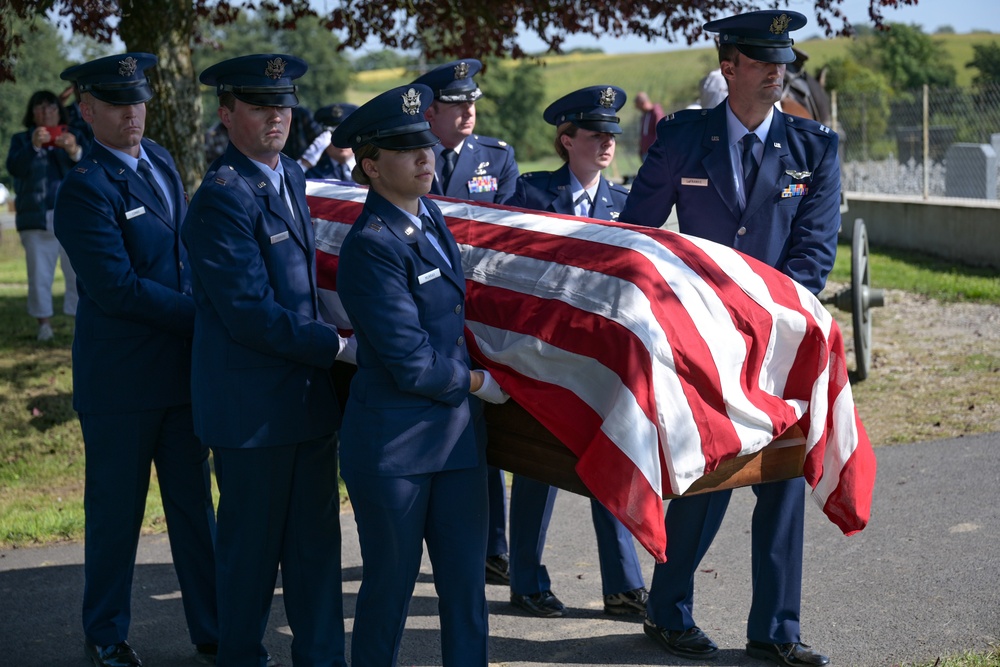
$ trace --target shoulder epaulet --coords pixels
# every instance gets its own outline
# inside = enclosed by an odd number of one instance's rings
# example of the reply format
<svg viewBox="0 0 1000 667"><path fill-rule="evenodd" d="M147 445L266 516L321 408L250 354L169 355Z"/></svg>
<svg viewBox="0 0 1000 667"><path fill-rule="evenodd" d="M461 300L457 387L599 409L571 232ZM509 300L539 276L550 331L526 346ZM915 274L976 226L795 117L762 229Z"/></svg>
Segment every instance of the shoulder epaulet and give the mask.
<svg viewBox="0 0 1000 667"><path fill-rule="evenodd" d="M684 109L667 115L661 122L672 124L690 122L699 119L708 114L709 109Z"/></svg>
<svg viewBox="0 0 1000 667"><path fill-rule="evenodd" d="M609 180L607 180L608 185L610 189L617 192L622 193L627 195L629 193L629 189L622 185Z"/></svg>
<svg viewBox="0 0 1000 667"><path fill-rule="evenodd" d="M219 166L214 175L213 182L218 185L225 186L229 184L229 183L237 173L234 166L224 164Z"/></svg>
<svg viewBox="0 0 1000 667"><path fill-rule="evenodd" d="M808 132L815 135L824 136L829 136L837 134L832 129L814 120L783 113L786 122L786 126L791 129Z"/></svg>
<svg viewBox="0 0 1000 667"><path fill-rule="evenodd" d="M81 160L75 167L73 171L80 174L86 174L94 171L94 165L99 165L98 161L92 157Z"/></svg>
<svg viewBox="0 0 1000 667"><path fill-rule="evenodd" d="M366 228L373 231L373 232L380 233L384 227L384 221L377 215L373 214L371 219L367 224Z"/></svg>
<svg viewBox="0 0 1000 667"><path fill-rule="evenodd" d="M481 135L473 135L480 145L491 146L501 148L507 148L510 144L498 138Z"/></svg>
<svg viewBox="0 0 1000 667"><path fill-rule="evenodd" d="M544 171L527 172L519 176L526 180L536 180L540 178L548 178L552 172Z"/></svg>

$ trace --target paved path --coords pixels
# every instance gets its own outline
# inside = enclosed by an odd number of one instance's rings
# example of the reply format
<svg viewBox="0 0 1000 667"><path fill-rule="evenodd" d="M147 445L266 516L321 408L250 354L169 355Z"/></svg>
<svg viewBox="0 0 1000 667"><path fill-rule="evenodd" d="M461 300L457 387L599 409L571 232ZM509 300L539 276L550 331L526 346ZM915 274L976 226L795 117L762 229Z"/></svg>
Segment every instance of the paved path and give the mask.
<svg viewBox="0 0 1000 667"><path fill-rule="evenodd" d="M830 655L837 667L889 666L929 661L969 649L983 651L1000 643L1000 433L990 435L877 449L879 472L871 523L863 533L845 539L810 500L807 509L803 626L804 640ZM602 615L596 545L586 500L565 492L559 494L545 560L553 579L553 588L571 610L564 619L539 620L512 611L504 587L489 586L492 660L497 667L695 665L662 652L642 634L638 620L620 620ZM0 551L0 664L21 667L83 667L79 604L83 582L81 544ZM749 593L749 518L753 494L743 488L735 493L726 520L696 579L696 619L722 648L714 666L761 666L768 664L746 658L743 650ZM183 625L179 596L165 536L143 538L135 576L133 625L130 639L148 667L195 665ZM425 564L414 596L399 665L440 666L435 599L429 565ZM361 570L353 515L344 514L344 571L348 633ZM272 654L288 667L290 638L278 590L266 642ZM653 560L647 556L647 581Z"/></svg>

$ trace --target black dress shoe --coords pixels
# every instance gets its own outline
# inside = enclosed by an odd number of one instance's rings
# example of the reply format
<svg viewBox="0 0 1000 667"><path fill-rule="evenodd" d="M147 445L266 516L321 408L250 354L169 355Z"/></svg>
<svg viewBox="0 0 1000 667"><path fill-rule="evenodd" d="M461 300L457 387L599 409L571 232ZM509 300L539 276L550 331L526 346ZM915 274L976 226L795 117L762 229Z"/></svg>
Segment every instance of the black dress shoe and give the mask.
<svg viewBox="0 0 1000 667"><path fill-rule="evenodd" d="M141 667L142 662L126 640L117 644L106 646L101 646L85 642L85 653L95 667Z"/></svg>
<svg viewBox="0 0 1000 667"><path fill-rule="evenodd" d="M772 661L780 665L787 665L793 667L823 666L829 664L830 659L826 656L814 651L807 645L800 642L776 644L754 641L747 642L746 649L747 655L753 658Z"/></svg>
<svg viewBox="0 0 1000 667"><path fill-rule="evenodd" d="M487 557L485 564L485 578L487 584L504 585L509 585L510 581L509 572L509 559L507 554L500 554Z"/></svg>
<svg viewBox="0 0 1000 667"><path fill-rule="evenodd" d="M617 594L609 595L604 596L604 612L610 615L624 615L631 614L644 615L646 612L646 605L648 598L648 591L644 586L640 588Z"/></svg>
<svg viewBox="0 0 1000 667"><path fill-rule="evenodd" d="M659 627L647 618L644 622L644 633L651 638L669 652L680 657L692 659L701 659L714 658L718 650L717 645L702 631L696 626L684 631L674 631Z"/></svg>
<svg viewBox="0 0 1000 667"><path fill-rule="evenodd" d="M218 644L196 644L196 658L200 663L208 665L215 665L218 648Z"/></svg>
<svg viewBox="0 0 1000 667"><path fill-rule="evenodd" d="M546 618L561 617L565 612L565 607L557 597L549 590L538 593L529 595L522 595L511 593L511 603L515 606L535 616Z"/></svg>

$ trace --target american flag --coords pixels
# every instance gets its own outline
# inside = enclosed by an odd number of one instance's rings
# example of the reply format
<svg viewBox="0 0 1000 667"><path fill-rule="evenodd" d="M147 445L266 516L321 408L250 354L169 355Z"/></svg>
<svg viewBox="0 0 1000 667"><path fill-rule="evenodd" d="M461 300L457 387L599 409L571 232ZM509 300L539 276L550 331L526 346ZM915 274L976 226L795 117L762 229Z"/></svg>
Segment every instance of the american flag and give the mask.
<svg viewBox="0 0 1000 667"><path fill-rule="evenodd" d="M435 197L460 248L467 285L466 323L471 355L492 373L504 389L578 457L577 473L584 483L658 560L665 558L663 491L679 494L727 459L756 452L796 424L807 440L803 474L823 512L847 535L864 529L869 517L877 462L852 398L841 331L825 307L805 288L768 266L727 247L668 231ZM343 329L351 327L335 295L337 255L345 234L362 211L366 189L311 180L306 191L316 233L318 281L326 314Z"/></svg>

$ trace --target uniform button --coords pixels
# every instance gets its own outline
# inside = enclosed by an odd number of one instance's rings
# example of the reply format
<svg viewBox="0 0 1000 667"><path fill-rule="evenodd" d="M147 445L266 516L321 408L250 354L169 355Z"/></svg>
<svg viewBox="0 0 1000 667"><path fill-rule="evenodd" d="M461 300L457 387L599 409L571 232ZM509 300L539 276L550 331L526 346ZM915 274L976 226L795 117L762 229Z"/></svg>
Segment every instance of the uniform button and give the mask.
<svg viewBox="0 0 1000 667"><path fill-rule="evenodd" d="M740 227L737 232L738 237L739 236L744 236L747 232L747 231L746 227Z"/></svg>
<svg viewBox="0 0 1000 667"><path fill-rule="evenodd" d="M457 347L458 346L462 346L464 343L464 336L459 336L456 342Z"/></svg>
<svg viewBox="0 0 1000 667"><path fill-rule="evenodd" d="M460 304L458 305L456 305L454 310L455 314L460 314L462 310L462 305Z"/></svg>

